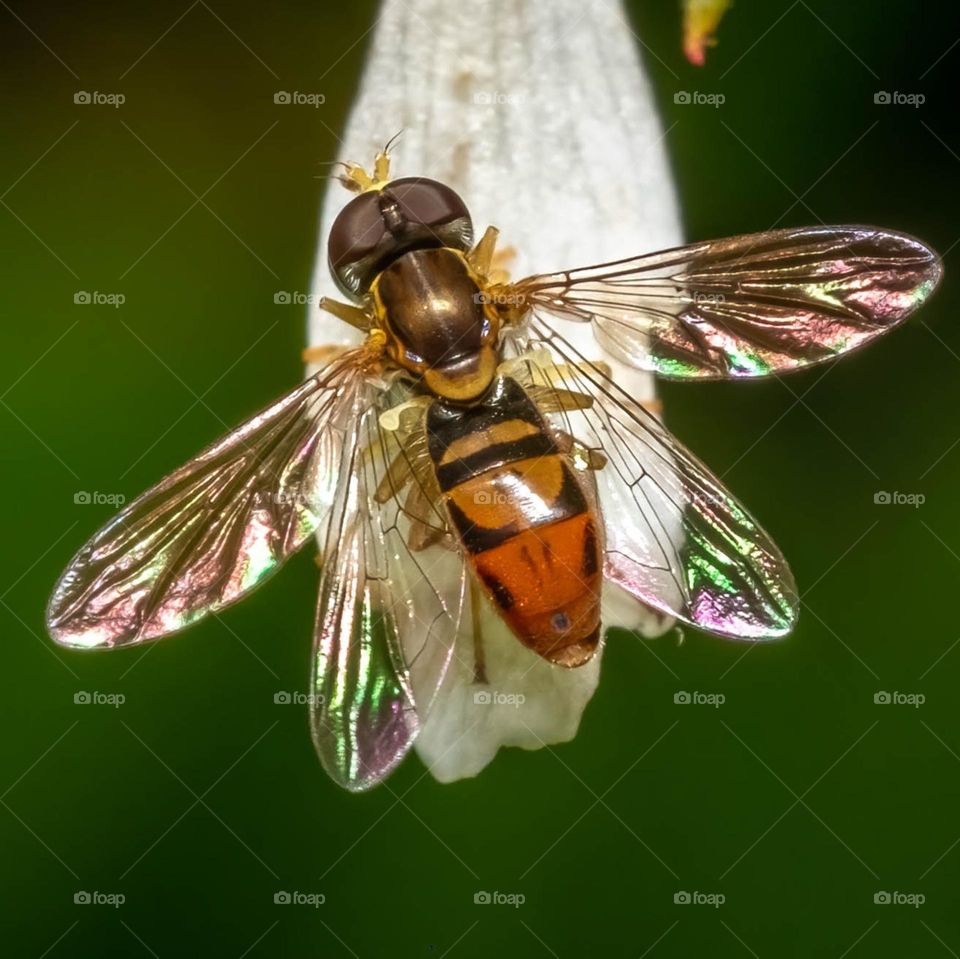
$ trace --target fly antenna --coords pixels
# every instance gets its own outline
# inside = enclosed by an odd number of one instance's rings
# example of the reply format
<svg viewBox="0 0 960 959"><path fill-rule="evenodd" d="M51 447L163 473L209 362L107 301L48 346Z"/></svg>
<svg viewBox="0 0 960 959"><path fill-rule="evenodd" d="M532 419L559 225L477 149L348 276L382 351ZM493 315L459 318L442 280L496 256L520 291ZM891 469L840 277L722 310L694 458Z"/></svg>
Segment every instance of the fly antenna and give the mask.
<svg viewBox="0 0 960 959"><path fill-rule="evenodd" d="M357 180L356 174L351 172L359 170L362 175L363 171L353 165L341 160L334 160L332 161L318 161L317 166L337 166L341 167L345 172L341 173L327 174L313 177L314 179L327 180L336 180L348 189L354 192L360 192L362 188Z"/></svg>
<svg viewBox="0 0 960 959"><path fill-rule="evenodd" d="M397 142L406 130L402 127L399 131L390 138L381 151L383 155L388 156L396 142Z"/></svg>
<svg viewBox="0 0 960 959"><path fill-rule="evenodd" d="M368 172L365 168L353 163L341 163L345 172L337 178L351 191L360 193L382 190L390 180L390 150L400 136L405 131L401 130L393 136L375 156L372 172Z"/></svg>

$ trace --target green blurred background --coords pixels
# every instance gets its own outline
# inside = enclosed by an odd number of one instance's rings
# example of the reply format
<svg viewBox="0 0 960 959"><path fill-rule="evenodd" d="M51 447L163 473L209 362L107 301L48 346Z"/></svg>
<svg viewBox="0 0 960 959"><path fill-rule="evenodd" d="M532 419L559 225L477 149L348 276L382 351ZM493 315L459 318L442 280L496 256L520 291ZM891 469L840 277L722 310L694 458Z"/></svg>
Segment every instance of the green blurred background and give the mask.
<svg viewBox="0 0 960 959"><path fill-rule="evenodd" d="M179 9L111 3L3 5L2 296L6 534L3 559L4 685L1 748L4 956L484 956L690 956L941 956L960 953L958 818L960 629L953 615L960 582L960 365L954 245L960 236L960 129L956 108L960 15L955 4L772 2L736 6L701 72L681 58L679 13L673 3L630 5L662 112L691 239L811 222L874 222L918 234L946 253L947 279L935 301L907 327L841 365L779 382L664 388L669 424L758 514L792 562L805 599L799 628L787 642L754 650L688 632L684 644L615 635L604 658L602 683L574 743L537 753L505 752L478 779L440 787L410 758L386 787L357 798L338 791L321 772L309 740L304 706L275 706L275 691L304 689L317 575L308 552L241 607L151 650L87 656L56 650L43 632L44 601L65 561L114 509L73 502L79 490L133 496L299 378L304 308L273 305L276 290L308 290L321 191L317 161L333 159L376 9L372 2L339 5L289 1L267 6L195 4L172 26ZM323 90L323 108L274 106L276 89ZM725 93L722 110L675 106L677 89ZM125 93L123 107L74 105L76 90ZM674 705L678 690L724 694L722 708ZM473 905L478 889L524 895L522 907ZM877 90L924 94L922 107L874 105ZM325 894L324 906L274 905L277 890ZM874 504L878 490L924 495L922 507ZM75 905L77 891L123 894L123 906ZM725 895L721 907L674 904L677 891ZM77 291L124 295L123 306L73 304ZM74 704L79 691L124 695L121 707ZM924 695L923 706L874 704L878 691ZM879 891L926 897L923 905L874 904Z"/></svg>

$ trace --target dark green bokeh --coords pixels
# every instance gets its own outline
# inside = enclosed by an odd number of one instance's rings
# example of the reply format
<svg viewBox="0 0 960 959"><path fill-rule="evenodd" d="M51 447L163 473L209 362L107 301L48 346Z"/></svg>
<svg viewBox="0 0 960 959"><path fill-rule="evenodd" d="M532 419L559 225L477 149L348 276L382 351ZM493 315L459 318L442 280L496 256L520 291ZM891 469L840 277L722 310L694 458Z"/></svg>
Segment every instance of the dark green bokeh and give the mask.
<svg viewBox="0 0 960 959"><path fill-rule="evenodd" d="M23 956L445 955L520 955L939 956L958 952L960 733L954 691L960 671L954 605L960 575L957 287L951 277L960 225L956 71L960 22L954 3L741 3L729 15L704 71L683 62L674 4L632 6L666 125L690 238L814 222L874 222L916 233L946 252L947 280L935 301L911 325L837 367L769 383L664 388L670 424L760 517L791 560L806 600L799 628L786 643L752 650L688 632L684 645L616 636L605 655L602 684L573 743L540 753L504 752L479 779L441 787L411 757L386 787L357 798L336 790L312 755L304 707L274 705L275 691L304 689L317 572L306 554L243 606L153 649L87 657L56 650L43 633L44 600L68 556L113 512L108 505L74 505L77 490L134 495L298 379L304 309L273 305L275 291L308 289L320 192L317 161L333 158L376 7L288 2L253 9L197 5L152 48L179 11L108 3L18 7L33 32L2 10L4 74L3 251L5 513L2 791L4 954ZM276 89L322 90L322 109L274 107ZM75 90L123 91L123 108L74 106ZM675 106L677 89L725 93L722 109ZM721 709L673 705L678 689L725 694ZM524 894L522 908L473 905L479 889ZM77 890L125 894L123 908L73 905ZM724 893L722 908L674 905L677 890ZM276 890L324 893L323 907L273 905ZM876 90L925 94L922 108L874 105ZM878 690L924 694L922 708L874 705ZM73 305L77 290L124 294L123 307ZM874 505L879 490L924 494L922 508ZM873 904L878 890L924 894L921 908ZM78 690L124 694L123 707L74 705Z"/></svg>

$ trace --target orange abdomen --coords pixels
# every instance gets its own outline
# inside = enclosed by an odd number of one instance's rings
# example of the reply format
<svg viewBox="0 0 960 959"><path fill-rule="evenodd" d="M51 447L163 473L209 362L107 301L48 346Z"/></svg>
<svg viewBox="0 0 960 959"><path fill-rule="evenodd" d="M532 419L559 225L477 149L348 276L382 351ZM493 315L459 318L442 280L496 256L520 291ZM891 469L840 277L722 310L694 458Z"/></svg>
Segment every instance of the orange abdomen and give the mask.
<svg viewBox="0 0 960 959"><path fill-rule="evenodd" d="M511 379L500 379L482 404L463 408L437 400L430 409L427 423L430 451L451 522L482 586L512 630L525 645L554 663L573 667L586 662L596 649L600 633L600 591L603 565L599 522L575 471L560 451L547 423L521 387Z"/></svg>

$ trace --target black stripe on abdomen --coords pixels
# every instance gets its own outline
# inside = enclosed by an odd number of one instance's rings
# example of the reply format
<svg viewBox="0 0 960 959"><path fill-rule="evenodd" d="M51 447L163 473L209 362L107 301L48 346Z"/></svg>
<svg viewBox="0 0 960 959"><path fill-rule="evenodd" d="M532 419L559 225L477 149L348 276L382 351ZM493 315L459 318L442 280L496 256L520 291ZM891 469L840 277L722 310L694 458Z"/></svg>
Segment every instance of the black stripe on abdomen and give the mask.
<svg viewBox="0 0 960 959"><path fill-rule="evenodd" d="M510 442L492 444L465 457L437 467L436 474L440 489L445 492L468 480L487 472L517 461L556 454L558 450L551 437L542 431Z"/></svg>
<svg viewBox="0 0 960 959"><path fill-rule="evenodd" d="M428 448L434 463L439 463L447 449L454 441L468 434L482 432L500 422L513 419L525 421L541 429L544 422L536 408L517 382L507 377L496 381L493 388L481 402L473 406L463 407L439 398L432 403L427 412L427 422Z"/></svg>
<svg viewBox="0 0 960 959"><path fill-rule="evenodd" d="M498 527L481 525L473 520L465 509L461 509L453 497L447 496L446 501L449 515L463 545L469 554L477 554L501 545L524 530L550 525L587 512L589 506L580 485L569 465L561 459L562 487L549 503L549 515L542 515L532 522L526 517L521 517L519 522L515 520ZM491 496L496 490L492 482L484 492Z"/></svg>

